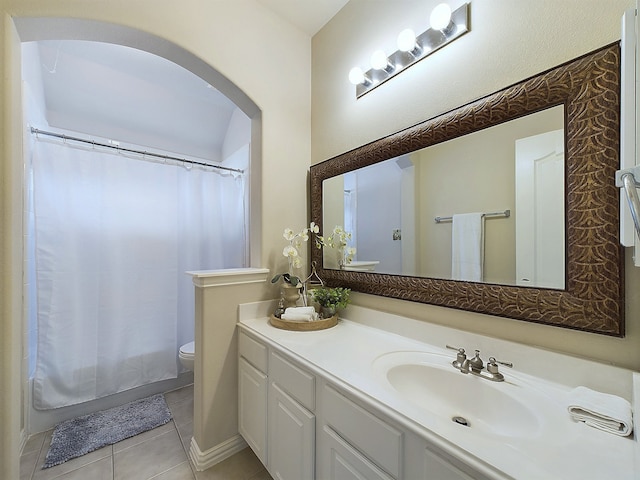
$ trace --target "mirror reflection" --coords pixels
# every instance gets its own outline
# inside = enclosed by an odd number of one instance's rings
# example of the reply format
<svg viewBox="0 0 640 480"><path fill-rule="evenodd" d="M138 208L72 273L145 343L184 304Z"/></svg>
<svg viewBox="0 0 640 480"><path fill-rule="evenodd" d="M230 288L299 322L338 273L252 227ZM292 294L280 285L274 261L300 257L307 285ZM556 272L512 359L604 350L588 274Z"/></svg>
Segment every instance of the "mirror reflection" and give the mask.
<svg viewBox="0 0 640 480"><path fill-rule="evenodd" d="M329 230L338 224L351 234L348 247L355 248L354 261L340 268L339 254L328 249L323 250L323 268L342 269L453 280L560 289L565 288L565 218L564 105L554 107L322 181L324 226Z"/></svg>

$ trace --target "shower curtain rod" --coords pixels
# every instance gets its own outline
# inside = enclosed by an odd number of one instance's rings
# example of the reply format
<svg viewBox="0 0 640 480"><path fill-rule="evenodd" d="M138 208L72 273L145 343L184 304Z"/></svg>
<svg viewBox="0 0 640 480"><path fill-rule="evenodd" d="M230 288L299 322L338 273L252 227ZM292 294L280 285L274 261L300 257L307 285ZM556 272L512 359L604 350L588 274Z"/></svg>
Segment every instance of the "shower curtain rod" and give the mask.
<svg viewBox="0 0 640 480"><path fill-rule="evenodd" d="M36 135L43 135L79 142L90 144L94 146L98 146L113 149L124 152L139 154L145 156L151 156L167 160L172 160L194 165L199 165L232 172L244 174L244 170L210 164L202 162L188 160L183 158L174 157L169 155L158 154L139 150L126 148L108 144L57 133L45 131L32 127L31 128L31 133Z"/></svg>

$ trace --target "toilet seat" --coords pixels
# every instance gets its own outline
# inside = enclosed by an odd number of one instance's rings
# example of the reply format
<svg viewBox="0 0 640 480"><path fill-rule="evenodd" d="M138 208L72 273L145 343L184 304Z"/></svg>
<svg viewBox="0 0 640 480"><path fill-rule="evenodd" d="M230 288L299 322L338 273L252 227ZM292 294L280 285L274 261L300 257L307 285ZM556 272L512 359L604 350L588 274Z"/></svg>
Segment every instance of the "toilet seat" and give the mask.
<svg viewBox="0 0 640 480"><path fill-rule="evenodd" d="M188 370L193 371L194 367L195 355L195 342L193 341L183 345L179 349L179 360L183 367Z"/></svg>
<svg viewBox="0 0 640 480"><path fill-rule="evenodd" d="M193 357L195 353L195 341L192 341L180 347L179 352L180 356L187 357Z"/></svg>

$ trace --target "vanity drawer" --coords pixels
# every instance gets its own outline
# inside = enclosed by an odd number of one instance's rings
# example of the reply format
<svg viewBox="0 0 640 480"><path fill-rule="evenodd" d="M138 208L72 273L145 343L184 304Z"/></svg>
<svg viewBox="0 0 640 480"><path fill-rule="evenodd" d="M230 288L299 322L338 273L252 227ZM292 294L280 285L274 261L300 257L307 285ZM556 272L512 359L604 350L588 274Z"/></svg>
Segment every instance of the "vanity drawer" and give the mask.
<svg viewBox="0 0 640 480"><path fill-rule="evenodd" d="M239 332L239 354L247 360L251 364L265 374L267 372L268 358L268 350L266 346L241 331Z"/></svg>
<svg viewBox="0 0 640 480"><path fill-rule="evenodd" d="M322 408L324 415L324 422L328 425L350 444L377 465L396 478L401 478L403 433L397 429L389 425L347 398L329 385L325 385L322 391Z"/></svg>
<svg viewBox="0 0 640 480"><path fill-rule="evenodd" d="M302 369L283 356L277 353L272 351L269 360L270 364L269 375L271 381L275 383L284 391L293 397L310 411L315 411L315 377L311 374Z"/></svg>

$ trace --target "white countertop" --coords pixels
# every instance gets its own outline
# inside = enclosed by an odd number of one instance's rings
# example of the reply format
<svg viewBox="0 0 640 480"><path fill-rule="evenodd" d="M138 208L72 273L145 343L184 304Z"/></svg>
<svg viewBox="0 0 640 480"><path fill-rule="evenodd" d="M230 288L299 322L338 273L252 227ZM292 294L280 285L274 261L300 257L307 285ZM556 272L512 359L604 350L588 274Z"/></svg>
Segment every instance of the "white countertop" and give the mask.
<svg viewBox="0 0 640 480"><path fill-rule="evenodd" d="M508 382L494 384L499 388L518 388L513 385L535 385L533 397L545 398L547 407L551 405L553 410L540 433L533 433L522 438L517 436L486 435L457 425L448 418L443 418L407 401L380 379L372 366L379 357L393 351L409 351L428 352L446 357L447 361L455 359L455 352L443 348L351 321L341 319L337 326L326 330L311 332L294 332L275 328L269 324L267 317L247 318L248 310L241 307L240 325L260 337L266 342L279 347L310 369L325 376L375 405L398 422L473 466L497 478L536 479L597 479L610 478L619 480L639 478L636 462L637 443L633 436L622 437L608 433L571 421L566 410L566 395L572 387L531 376L516 369L501 369ZM497 473L484 462L505 474ZM478 381L486 380L468 376ZM514 381L509 386L509 377Z"/></svg>

